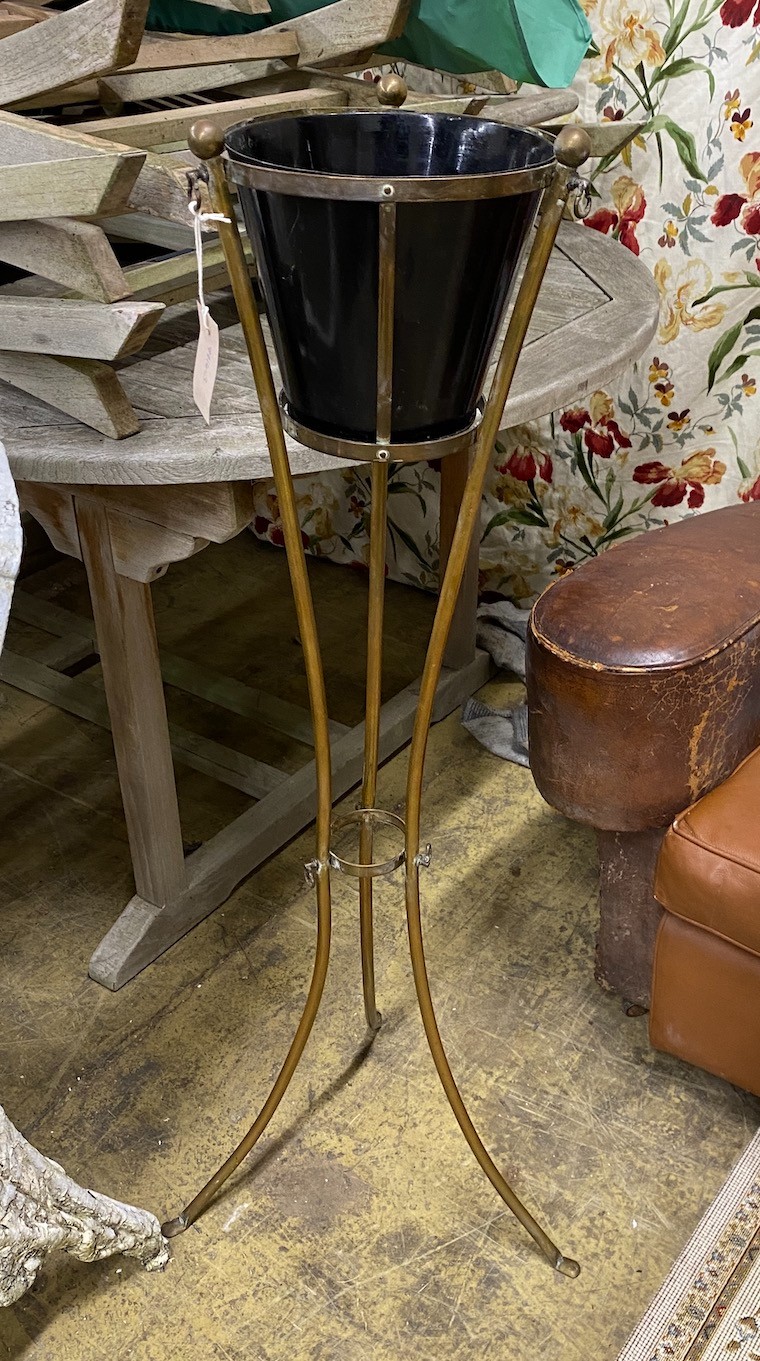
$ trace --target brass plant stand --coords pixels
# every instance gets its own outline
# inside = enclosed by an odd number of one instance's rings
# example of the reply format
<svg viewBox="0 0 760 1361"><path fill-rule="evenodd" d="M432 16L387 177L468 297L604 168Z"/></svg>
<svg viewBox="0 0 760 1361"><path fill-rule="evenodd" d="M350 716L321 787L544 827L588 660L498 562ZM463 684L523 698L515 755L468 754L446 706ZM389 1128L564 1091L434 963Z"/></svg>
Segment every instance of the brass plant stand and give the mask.
<svg viewBox="0 0 760 1361"><path fill-rule="evenodd" d="M557 1271L574 1278L580 1270L578 1263L563 1255L515 1194L492 1159L475 1128L453 1076L438 1029L425 960L420 905L419 870L430 863L430 849L420 843L420 803L426 747L443 656L480 507L483 486L510 387L568 195L580 185L574 173L590 152L586 133L570 126L558 135L547 167L530 182L543 188L541 212L488 397L475 422L461 434L417 443L391 442L397 215L397 204L408 198L465 198L525 191L527 171L509 171L518 188L483 189L474 194L465 180L452 179L443 194L438 180L357 178L341 182L335 196L374 201L379 215L376 429L372 443L338 440L303 427L277 396L256 303L236 223L225 167L223 134L206 119L191 128L189 146L204 164L197 174L208 183L212 211L224 216L218 227L256 386L271 458L307 674L314 733L317 792L315 856L306 868L317 897L316 957L306 1003L287 1056L268 1097L247 1135L187 1207L162 1229L171 1238L193 1223L257 1142L280 1103L303 1052L321 1001L329 960L331 923L331 870L343 871L358 878L364 1003L368 1029L375 1034L381 1019L376 1005L373 954L373 879L403 865L411 965L424 1029L438 1075L466 1141L490 1182ZM303 442L371 463L371 512L364 766L360 809L332 823L330 739L322 663L291 474L283 431L285 425ZM469 446L472 450L470 469L445 570L420 685L419 700L409 754L405 820L376 807L379 736L388 471L391 461L433 459ZM380 823L396 825L403 834L404 848L390 861L373 863L374 829ZM331 843L335 830L348 823L359 824L359 861L352 864L336 854ZM277 176L293 171L255 170L228 161L228 173L239 182L277 188ZM302 175L307 194L325 197L326 176ZM406 91L392 82L381 90L381 102L401 104Z"/></svg>

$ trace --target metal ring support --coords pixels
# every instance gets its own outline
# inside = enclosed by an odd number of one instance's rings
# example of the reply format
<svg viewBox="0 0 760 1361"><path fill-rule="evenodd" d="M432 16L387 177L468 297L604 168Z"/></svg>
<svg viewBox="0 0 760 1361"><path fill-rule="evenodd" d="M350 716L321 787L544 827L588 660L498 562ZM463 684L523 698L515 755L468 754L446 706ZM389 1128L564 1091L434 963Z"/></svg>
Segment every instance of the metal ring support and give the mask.
<svg viewBox="0 0 760 1361"><path fill-rule="evenodd" d="M329 854L330 864L344 874L360 879L379 877L388 875L403 864L405 859L405 852L403 848L398 854L383 862L351 862L331 850ZM359 824L361 828L376 825L392 826L404 832L405 826L404 819L398 815L386 810L370 808L360 808L333 821L332 830L334 834L349 826Z"/></svg>

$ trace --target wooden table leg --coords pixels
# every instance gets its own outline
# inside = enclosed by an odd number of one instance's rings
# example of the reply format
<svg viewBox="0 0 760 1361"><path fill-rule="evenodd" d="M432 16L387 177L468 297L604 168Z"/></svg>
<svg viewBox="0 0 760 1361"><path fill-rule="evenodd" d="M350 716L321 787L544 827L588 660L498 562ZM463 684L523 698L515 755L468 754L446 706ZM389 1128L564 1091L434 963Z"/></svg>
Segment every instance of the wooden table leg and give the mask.
<svg viewBox="0 0 760 1361"><path fill-rule="evenodd" d="M137 892L147 902L160 907L180 894L186 883L182 840L161 673L149 585L118 574L115 570L107 509L99 503L76 498L76 515L80 543L89 583Z"/></svg>

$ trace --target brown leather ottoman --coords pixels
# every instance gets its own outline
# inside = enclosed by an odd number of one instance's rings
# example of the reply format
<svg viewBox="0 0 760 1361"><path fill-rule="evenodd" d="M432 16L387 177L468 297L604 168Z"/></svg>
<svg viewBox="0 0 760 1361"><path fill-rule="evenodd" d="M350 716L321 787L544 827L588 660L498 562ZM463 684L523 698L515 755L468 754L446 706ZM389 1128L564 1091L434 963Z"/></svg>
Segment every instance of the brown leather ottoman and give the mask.
<svg viewBox="0 0 760 1361"><path fill-rule="evenodd" d="M666 827L679 812L724 780L760 741L760 503L748 503L696 516L618 544L553 583L535 604L528 633L527 674L531 766L538 788L550 804L571 818L596 828L600 863L600 927L597 945L597 978L629 1002L648 1006L655 939L662 911L651 893L657 856Z"/></svg>
<svg viewBox="0 0 760 1361"><path fill-rule="evenodd" d="M663 842L655 879L655 895L665 909L657 937L649 1028L652 1045L760 1095L760 749L749 756L731 777L675 819Z"/></svg>

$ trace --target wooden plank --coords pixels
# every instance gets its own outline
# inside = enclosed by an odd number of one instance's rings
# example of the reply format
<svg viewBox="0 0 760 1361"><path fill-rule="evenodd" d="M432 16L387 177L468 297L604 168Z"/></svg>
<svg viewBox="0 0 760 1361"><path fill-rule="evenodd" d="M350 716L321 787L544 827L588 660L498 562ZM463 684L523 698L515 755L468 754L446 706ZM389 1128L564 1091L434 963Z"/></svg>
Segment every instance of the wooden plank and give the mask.
<svg viewBox="0 0 760 1361"><path fill-rule="evenodd" d="M208 482L169 487L157 486L78 486L62 485L48 489L61 494L86 496L104 502L113 510L181 534L201 537L210 542L222 543L237 535L253 518L253 492L251 484L246 482Z"/></svg>
<svg viewBox="0 0 760 1361"><path fill-rule="evenodd" d="M131 289L104 231L97 225L64 218L43 219L0 223L0 260L70 288L87 298L106 303L120 300L130 295Z"/></svg>
<svg viewBox="0 0 760 1361"><path fill-rule="evenodd" d="M174 724L167 724L171 754L180 763L257 799L265 798L288 778L284 773L264 763ZM0 658L0 680L107 730L112 730L106 699L88 680L61 674L55 667L37 658L22 656L6 649ZM49 655L76 658L82 651L82 646L69 642L65 648L60 647ZM133 855L133 866L136 878L146 870L146 864L135 865ZM122 786L122 796L126 805L126 793ZM146 740L150 740L151 733L145 732Z"/></svg>
<svg viewBox="0 0 760 1361"><path fill-rule="evenodd" d="M138 431L140 424L114 370L106 364L96 360L65 358L0 351L0 378L46 402L51 406L72 416L93 429L114 439L121 439Z"/></svg>
<svg viewBox="0 0 760 1361"><path fill-rule="evenodd" d="M248 118L329 106L336 106L347 101L341 95L331 91L301 90L272 95L198 105L179 109L86 122L79 125L81 130L95 137L122 140L133 146L145 149L186 139L190 126L200 117L212 119L222 129Z"/></svg>
<svg viewBox="0 0 760 1361"><path fill-rule="evenodd" d="M152 217L145 213L133 212L110 217L99 217L98 225L108 236L116 240L139 241L173 251L181 251L192 248L193 242L193 232L191 226Z"/></svg>
<svg viewBox="0 0 760 1361"><path fill-rule="evenodd" d="M41 7L29 4L19 3L15 0L0 0L0 17L13 16L29 20L35 24L49 18L50 14Z"/></svg>
<svg viewBox="0 0 760 1361"><path fill-rule="evenodd" d="M86 0L75 8L52 16L44 27L35 26L4 40L2 65L0 69L0 105L6 105L64 85L83 80L128 65L137 56L150 0Z"/></svg>
<svg viewBox="0 0 760 1361"><path fill-rule="evenodd" d="M409 0L337 0L337 2L293 19L267 31L275 33L287 30L294 34L297 40L300 53L300 64L322 67L349 63L372 53L378 45L401 35L410 6Z"/></svg>
<svg viewBox="0 0 760 1361"><path fill-rule="evenodd" d="M199 2L221 10L234 11L246 14L263 14L271 12L268 0L199 0Z"/></svg>
<svg viewBox="0 0 760 1361"><path fill-rule="evenodd" d="M87 216L117 212L125 206L145 160L145 153L128 146L115 146L70 128L62 129L5 111L0 111L0 221L15 221L42 217Z"/></svg>
<svg viewBox="0 0 760 1361"><path fill-rule="evenodd" d="M186 228L189 220L187 183L185 172L181 165L172 163L168 158L148 152L141 170L130 192L128 206L140 214L158 218L164 222L175 223ZM203 232L212 232L213 224L202 223ZM202 195L202 207L208 208L208 200L205 191ZM193 158L187 151L187 164L191 165Z"/></svg>
<svg viewBox="0 0 760 1361"><path fill-rule="evenodd" d="M0 12L0 40L5 39L13 35L24 31L33 27L38 20L32 18L8 15Z"/></svg>
<svg viewBox="0 0 760 1361"><path fill-rule="evenodd" d="M169 563L187 558L204 546L206 541L171 532L162 527L146 526L140 534L129 516L109 515L112 552L118 574L143 582L151 582L164 573ZM41 484L22 483L20 494L25 508L44 529L54 547L69 556L82 560L82 553L72 492L68 489Z"/></svg>
<svg viewBox="0 0 760 1361"><path fill-rule="evenodd" d="M313 735L310 714L301 707L181 657L162 651L161 658L162 674L165 682L238 715L251 718L270 728L293 738L306 746L313 747ZM98 649L92 622L35 595L16 589L12 610L13 616L30 625L69 640L69 650L62 654L76 659ZM331 736L336 740L351 730L345 725L331 720L330 727Z"/></svg>
<svg viewBox="0 0 760 1361"><path fill-rule="evenodd" d="M2 296L0 300L0 340L5 350L50 355L68 355L113 361L127 354L140 350L164 310L164 304L159 302L129 301L105 304L63 299Z"/></svg>
<svg viewBox="0 0 760 1361"><path fill-rule="evenodd" d="M132 62L118 64L130 73L171 69L178 66L208 65L213 63L270 58L297 57L299 52L298 42L289 23L281 26L266 28L252 33L220 37L170 38L153 39L143 43ZM101 0L89 0L90 4Z"/></svg>
<svg viewBox="0 0 760 1361"><path fill-rule="evenodd" d="M174 655L165 655L162 661L163 674L167 683L234 713L254 720L274 730L285 734L312 748L314 744L311 717L305 709L231 678ZM350 730L346 725L330 721L330 734L334 740Z"/></svg>
<svg viewBox="0 0 760 1361"><path fill-rule="evenodd" d="M168 306L197 296L197 264L195 251L186 251L181 254L126 268L125 273L132 297L145 300L158 299ZM227 286L229 281L222 246L217 242L209 242L203 246L203 266L204 288L207 293ZM246 237L243 244L246 258L253 263L253 250Z"/></svg>
<svg viewBox="0 0 760 1361"><path fill-rule="evenodd" d="M626 120L606 123L578 123L587 133L591 144L590 157L599 158L616 155L641 132L646 125L644 122L635 122ZM542 122L541 129L555 136L565 124L562 123L547 124Z"/></svg>
<svg viewBox="0 0 760 1361"><path fill-rule="evenodd" d="M106 506L113 558L119 575L144 583L150 583L164 574L171 563L186 559L206 547L208 540L197 535L181 533L150 521L145 521ZM35 483L20 483L24 506L44 528L54 546L61 552L80 559L82 555L71 488ZM84 494L79 501L94 499Z"/></svg>
<svg viewBox="0 0 760 1361"><path fill-rule="evenodd" d="M216 63L207 65L179 67L159 72L116 73L105 77L100 81L100 99L106 112L111 113L112 107L152 99L195 93L208 89L220 89L258 80L280 70L288 70L284 60L264 59L239 62Z"/></svg>
<svg viewBox="0 0 760 1361"><path fill-rule="evenodd" d="M9 102L9 109L20 113L28 109L38 110L76 105L97 104L99 97L99 86L96 80L73 83L37 94L32 98Z"/></svg>

